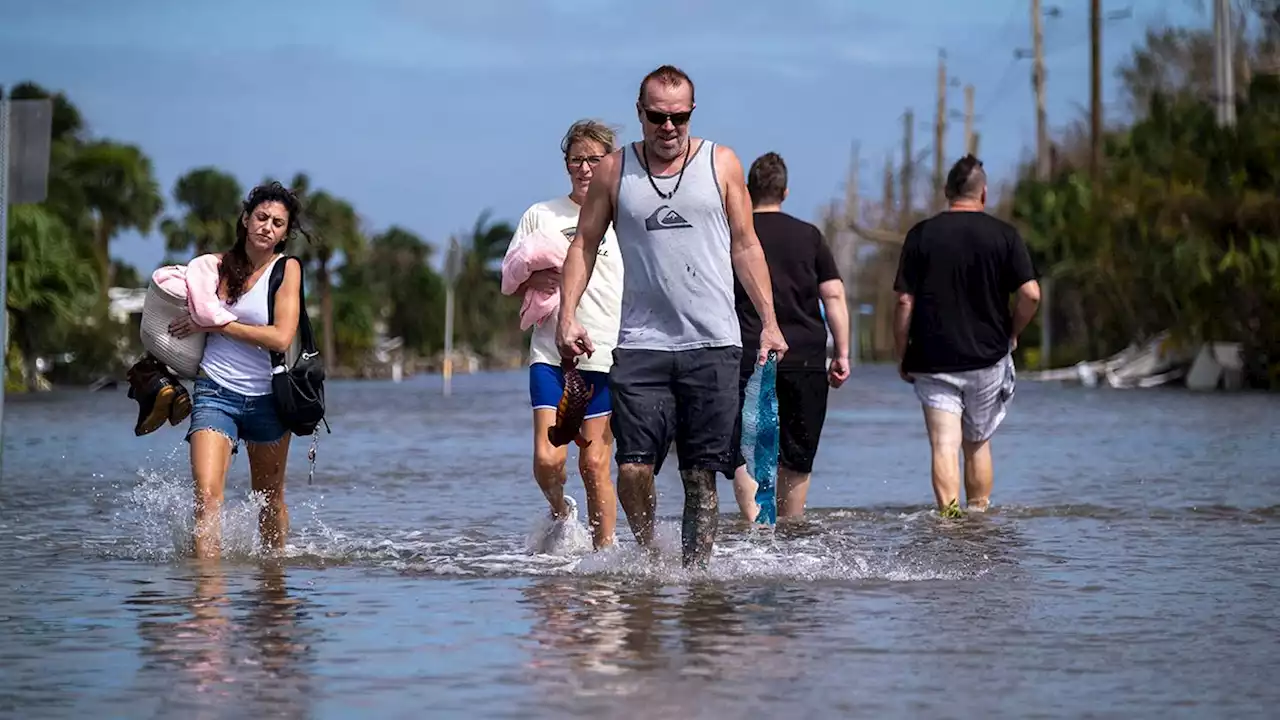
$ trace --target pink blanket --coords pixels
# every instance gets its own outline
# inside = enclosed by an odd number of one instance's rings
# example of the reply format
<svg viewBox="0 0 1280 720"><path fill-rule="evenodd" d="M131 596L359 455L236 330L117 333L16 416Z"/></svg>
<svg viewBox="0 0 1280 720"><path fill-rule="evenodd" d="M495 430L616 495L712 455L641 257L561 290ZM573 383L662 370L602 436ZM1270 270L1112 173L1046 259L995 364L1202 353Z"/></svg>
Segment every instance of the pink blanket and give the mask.
<svg viewBox="0 0 1280 720"><path fill-rule="evenodd" d="M562 234L537 231L517 238L503 259L501 292L506 295L513 295L536 271L562 267L569 246ZM559 308L559 289L549 291L529 289L524 294L521 310L521 331L536 324L540 325Z"/></svg>
<svg viewBox="0 0 1280 720"><path fill-rule="evenodd" d="M179 297L185 297L190 314L197 324L203 327L220 327L238 318L223 306L217 292L219 282L218 271L220 260L216 254L206 254L197 257L185 265L169 265L158 268L152 275L152 281L168 292Z"/></svg>

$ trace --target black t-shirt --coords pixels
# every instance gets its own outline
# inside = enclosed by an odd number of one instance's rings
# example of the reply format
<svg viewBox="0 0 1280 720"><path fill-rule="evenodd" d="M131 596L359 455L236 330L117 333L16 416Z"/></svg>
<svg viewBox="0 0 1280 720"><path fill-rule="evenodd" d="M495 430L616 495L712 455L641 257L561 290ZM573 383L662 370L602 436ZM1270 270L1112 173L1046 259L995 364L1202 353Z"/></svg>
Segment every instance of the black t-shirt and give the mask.
<svg viewBox="0 0 1280 720"><path fill-rule="evenodd" d="M825 369L827 332L820 308L819 284L840 277L832 255L818 227L780 211L753 213L755 230L763 249L771 279L775 315L789 349L778 366L794 368L807 367ZM756 358L762 325L751 299L735 275L735 303L742 336L744 366L753 364Z"/></svg>
<svg viewBox="0 0 1280 720"><path fill-rule="evenodd" d="M1012 329L1010 297L1022 284L1037 278L1027 247L1014 227L984 212L946 211L915 224L904 240L894 290L915 296L903 368L908 372L959 372L992 366L1008 353Z"/></svg>

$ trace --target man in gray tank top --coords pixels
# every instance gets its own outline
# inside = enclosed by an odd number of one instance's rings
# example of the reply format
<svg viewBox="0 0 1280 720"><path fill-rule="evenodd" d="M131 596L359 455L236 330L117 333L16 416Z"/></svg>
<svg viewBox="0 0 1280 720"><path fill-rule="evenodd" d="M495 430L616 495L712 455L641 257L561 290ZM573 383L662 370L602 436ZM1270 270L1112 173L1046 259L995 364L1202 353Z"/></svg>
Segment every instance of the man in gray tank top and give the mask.
<svg viewBox="0 0 1280 720"><path fill-rule="evenodd" d="M734 303L734 272L763 320L757 361L762 363L771 351L780 359L788 349L776 322L767 265L754 226L742 164L731 149L688 134L695 86L684 72L668 64L643 78L636 107L643 130L643 143L629 144L605 157L596 168L563 269L557 343L565 358L593 352L592 340L575 316L579 301L593 269L597 246L612 220L624 268L621 320L610 378L620 502L639 544L652 548L656 502L654 478L674 440L685 493L682 533L683 565L707 567L718 525L717 473L733 478L735 421L738 413L738 369L743 348Z"/></svg>

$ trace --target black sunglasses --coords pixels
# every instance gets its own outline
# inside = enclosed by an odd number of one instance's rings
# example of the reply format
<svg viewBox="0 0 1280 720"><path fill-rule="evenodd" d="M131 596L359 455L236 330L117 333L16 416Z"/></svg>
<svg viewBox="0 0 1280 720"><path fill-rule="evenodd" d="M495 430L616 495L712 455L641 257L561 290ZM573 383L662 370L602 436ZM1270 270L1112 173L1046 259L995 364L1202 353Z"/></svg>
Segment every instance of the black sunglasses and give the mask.
<svg viewBox="0 0 1280 720"><path fill-rule="evenodd" d="M675 113L664 113L653 109L642 108L647 120L651 123L659 126L664 125L669 119L674 126L680 126L688 123L692 114L693 110L684 111Z"/></svg>

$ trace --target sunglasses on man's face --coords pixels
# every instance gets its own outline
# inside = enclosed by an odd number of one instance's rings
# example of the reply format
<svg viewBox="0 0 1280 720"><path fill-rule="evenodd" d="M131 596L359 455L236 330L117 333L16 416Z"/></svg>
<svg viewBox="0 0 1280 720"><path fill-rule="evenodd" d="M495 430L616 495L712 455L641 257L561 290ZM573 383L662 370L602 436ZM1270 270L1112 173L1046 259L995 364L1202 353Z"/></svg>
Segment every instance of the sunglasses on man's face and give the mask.
<svg viewBox="0 0 1280 720"><path fill-rule="evenodd" d="M692 114L692 110L684 111L673 113L666 113L659 111L646 108L642 108L647 120L652 124L659 126L664 125L669 119L674 126L680 126L688 123Z"/></svg>

